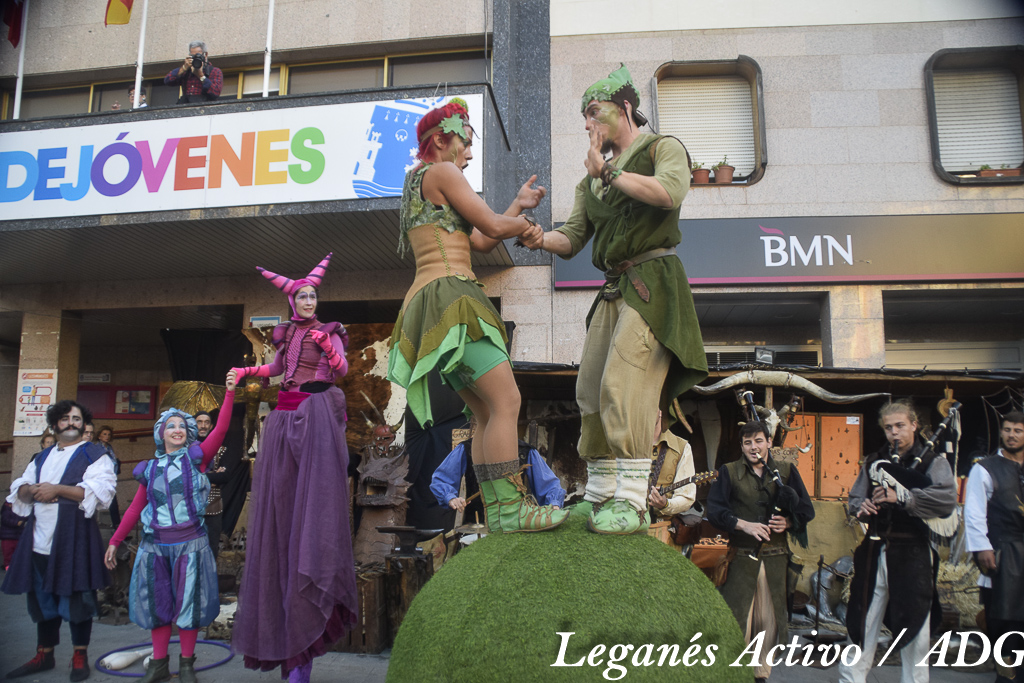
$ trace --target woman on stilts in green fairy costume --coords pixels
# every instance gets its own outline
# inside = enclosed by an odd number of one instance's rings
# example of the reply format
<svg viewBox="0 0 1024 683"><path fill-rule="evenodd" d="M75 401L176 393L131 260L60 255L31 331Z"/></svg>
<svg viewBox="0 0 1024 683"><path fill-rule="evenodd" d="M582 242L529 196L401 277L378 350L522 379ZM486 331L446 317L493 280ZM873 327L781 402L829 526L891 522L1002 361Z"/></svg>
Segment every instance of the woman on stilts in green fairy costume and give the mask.
<svg viewBox="0 0 1024 683"><path fill-rule="evenodd" d="M534 186L536 175L528 179L504 214L496 214L473 190L462 172L472 158L473 132L465 102L457 98L427 113L417 125L420 163L407 174L402 195L399 254L412 250L416 260L416 278L406 296L390 342L388 379L406 388L409 406L424 428L432 422L426 375L436 367L447 384L459 393L478 422L472 445L474 466L483 499L487 524L491 532L545 531L564 522L569 513L551 506L540 506L524 496L526 490L518 471L517 432L520 398L506 348L507 339L501 317L485 295L471 268L470 251L490 252L504 239L514 237L529 238L542 229L521 212L536 207L546 194L544 187Z"/></svg>

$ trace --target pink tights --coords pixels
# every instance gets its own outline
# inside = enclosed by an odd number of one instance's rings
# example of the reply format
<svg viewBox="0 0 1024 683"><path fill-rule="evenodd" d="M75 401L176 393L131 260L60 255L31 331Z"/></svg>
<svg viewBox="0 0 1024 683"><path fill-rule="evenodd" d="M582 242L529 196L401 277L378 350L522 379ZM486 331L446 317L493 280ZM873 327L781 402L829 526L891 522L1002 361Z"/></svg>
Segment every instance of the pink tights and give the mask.
<svg viewBox="0 0 1024 683"><path fill-rule="evenodd" d="M165 625L152 630L152 641L154 650L153 655L153 659L163 659L168 657L168 647L172 630L172 625ZM184 657L191 657L194 655L198 632L198 630L191 630L179 629L179 634L181 654Z"/></svg>

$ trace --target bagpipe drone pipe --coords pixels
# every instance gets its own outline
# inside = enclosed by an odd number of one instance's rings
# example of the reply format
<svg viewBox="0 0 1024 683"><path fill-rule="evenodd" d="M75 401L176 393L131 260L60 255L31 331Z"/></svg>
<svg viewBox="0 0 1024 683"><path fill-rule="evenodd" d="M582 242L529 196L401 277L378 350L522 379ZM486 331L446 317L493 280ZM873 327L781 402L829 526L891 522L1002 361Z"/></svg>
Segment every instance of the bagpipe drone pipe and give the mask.
<svg viewBox="0 0 1024 683"><path fill-rule="evenodd" d="M917 467L922 463L922 455L927 452L924 448L909 465L904 465L899 459L897 448L893 448L893 454L890 460L879 459L870 464L868 471L869 478L875 485L894 490L899 504L903 506L909 498L911 490L927 488L933 481ZM948 414L936 429L931 437L924 441L926 449L935 452L935 457L945 457L944 453L935 451L935 446L946 431L951 429L959 437L959 403L954 403L950 408ZM937 540L949 540L955 533L959 524L959 514L955 508L952 513L945 517L928 518L923 520Z"/></svg>

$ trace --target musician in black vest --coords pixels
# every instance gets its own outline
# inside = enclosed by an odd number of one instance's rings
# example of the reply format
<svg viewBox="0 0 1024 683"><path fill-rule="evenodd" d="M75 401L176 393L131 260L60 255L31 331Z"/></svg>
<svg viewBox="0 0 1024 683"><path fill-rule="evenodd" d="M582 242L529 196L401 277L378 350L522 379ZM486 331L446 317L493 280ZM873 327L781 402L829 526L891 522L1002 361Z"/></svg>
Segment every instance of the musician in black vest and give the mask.
<svg viewBox="0 0 1024 683"><path fill-rule="evenodd" d="M982 574L978 579L981 601L984 606L988 636L993 644L1003 635L1012 631L1024 632L1024 508L1024 412L1014 411L1003 416L1000 435L1002 446L995 455L982 459L972 467L967 484L964 512L967 535L967 550L973 553ZM996 660L997 683L1007 683L1015 678L1021 681L1022 669L1003 666ZM1008 637L1002 649L1004 662L1012 663L1012 649L1024 649L1024 639L1018 635Z"/></svg>
<svg viewBox="0 0 1024 683"><path fill-rule="evenodd" d="M788 642L787 576L790 557L788 534L793 534L804 548L807 544L806 524L814 518L814 508L796 466L788 462L775 462L770 455L770 436L766 426L759 422L748 422L740 427L739 434L743 457L720 467L718 477L710 490L707 502L707 518L715 526L729 533L730 563L726 581L719 589L742 629L747 643L764 631L764 650L780 643ZM754 673L759 682L770 676L771 667L763 658Z"/></svg>
<svg viewBox="0 0 1024 683"><path fill-rule="evenodd" d="M847 625L851 641L863 648L863 656L852 666L840 665L840 683L864 683L873 662L882 620L895 636L908 629L896 647L902 650L901 683L926 683L929 679L928 666L917 667L929 650L931 627L939 627L941 614L935 589L938 561L930 540L931 532L925 520L948 517L954 510L957 500L954 476L947 460L931 451L918 435L918 417L910 401L894 401L882 406L879 422L889 444L866 458L849 494L849 513L869 523L870 530L854 554L854 574L848 608ZM868 472L872 472L879 478L873 481Z"/></svg>

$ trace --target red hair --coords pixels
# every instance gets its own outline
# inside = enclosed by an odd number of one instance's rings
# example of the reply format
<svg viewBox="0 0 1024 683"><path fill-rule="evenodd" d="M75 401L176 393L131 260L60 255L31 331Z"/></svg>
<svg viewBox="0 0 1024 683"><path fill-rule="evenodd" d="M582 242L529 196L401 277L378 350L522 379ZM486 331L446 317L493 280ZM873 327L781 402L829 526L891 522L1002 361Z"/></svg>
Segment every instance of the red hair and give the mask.
<svg viewBox="0 0 1024 683"><path fill-rule="evenodd" d="M416 131L419 142L418 158L422 160L428 150L432 135L424 137L424 133L440 125L441 121L453 115L461 115L468 126L469 114L466 108L458 102L453 101L443 106L432 109L418 122ZM456 133L443 133L447 142Z"/></svg>

